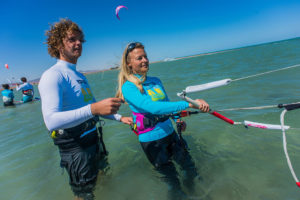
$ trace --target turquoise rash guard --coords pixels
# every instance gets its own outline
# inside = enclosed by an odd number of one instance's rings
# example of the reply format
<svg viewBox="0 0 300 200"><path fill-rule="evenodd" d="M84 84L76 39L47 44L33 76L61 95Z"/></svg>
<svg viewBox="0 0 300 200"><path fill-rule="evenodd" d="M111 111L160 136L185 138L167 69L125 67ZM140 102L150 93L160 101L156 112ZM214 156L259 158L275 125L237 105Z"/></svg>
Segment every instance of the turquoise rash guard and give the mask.
<svg viewBox="0 0 300 200"><path fill-rule="evenodd" d="M87 80L85 76L76 70L76 65L60 60L58 60L56 64L43 73L38 87L41 98L43 118L48 130L53 131L51 130L64 129L74 127L84 122L93 117L91 110L91 104L95 102L95 100ZM101 117L120 121L122 115L116 114L114 115L106 115Z"/></svg>
<svg viewBox="0 0 300 200"><path fill-rule="evenodd" d="M143 95L136 86L131 82L127 81L123 84L122 88L122 92L126 102L128 103L131 110L136 113L149 113L155 115L168 114L179 111L183 110L189 107L188 103L184 101L170 102L162 84L160 80L155 77L151 77L147 76L145 82L142 84L144 91ZM166 121L158 123L153 130L139 135L139 142L148 142L158 140L167 136L171 134L174 130L172 123L170 119L166 120ZM135 75L140 78L142 76ZM135 116L133 116L134 120L135 123Z"/></svg>
<svg viewBox="0 0 300 200"><path fill-rule="evenodd" d="M3 101L4 103L13 102L14 96L13 92L9 89L4 89L6 90L1 91L1 93L3 97Z"/></svg>
<svg viewBox="0 0 300 200"><path fill-rule="evenodd" d="M31 101L34 95L34 89L32 85L30 83L26 82L19 86L16 86L16 91L22 90L22 92L27 90L31 90L33 92L31 93L33 94L27 95L23 93L22 101L25 102Z"/></svg>

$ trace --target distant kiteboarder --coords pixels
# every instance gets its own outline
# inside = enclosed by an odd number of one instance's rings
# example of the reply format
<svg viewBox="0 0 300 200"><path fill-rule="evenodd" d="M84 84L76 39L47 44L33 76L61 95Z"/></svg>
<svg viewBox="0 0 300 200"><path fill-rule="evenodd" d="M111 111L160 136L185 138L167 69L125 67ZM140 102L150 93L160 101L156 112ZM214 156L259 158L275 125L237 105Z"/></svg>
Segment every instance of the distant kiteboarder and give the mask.
<svg viewBox="0 0 300 200"><path fill-rule="evenodd" d="M24 77L23 77L19 80L21 80L23 84L17 84L16 89L17 91L22 90L23 97L22 98L23 103L30 102L33 100L34 92L33 86L29 83L28 83L26 78Z"/></svg>
<svg viewBox="0 0 300 200"><path fill-rule="evenodd" d="M3 90L1 92L3 100L4 107L5 106L13 106L14 104L14 95L12 89L11 90L9 84L2 84Z"/></svg>
<svg viewBox="0 0 300 200"><path fill-rule="evenodd" d="M120 9L124 8L128 9L126 6L120 5L116 8L116 16L120 21L119 13Z"/></svg>

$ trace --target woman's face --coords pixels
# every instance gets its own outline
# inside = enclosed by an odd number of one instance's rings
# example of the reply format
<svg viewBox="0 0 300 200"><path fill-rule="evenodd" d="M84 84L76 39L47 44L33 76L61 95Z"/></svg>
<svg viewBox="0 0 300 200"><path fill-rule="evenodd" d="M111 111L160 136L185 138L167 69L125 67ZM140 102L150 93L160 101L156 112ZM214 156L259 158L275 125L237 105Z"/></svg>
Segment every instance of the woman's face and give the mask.
<svg viewBox="0 0 300 200"><path fill-rule="evenodd" d="M149 60L148 60L146 52L141 48L134 48L128 55L129 59L128 68L129 66L132 70L134 74L145 75L149 69Z"/></svg>

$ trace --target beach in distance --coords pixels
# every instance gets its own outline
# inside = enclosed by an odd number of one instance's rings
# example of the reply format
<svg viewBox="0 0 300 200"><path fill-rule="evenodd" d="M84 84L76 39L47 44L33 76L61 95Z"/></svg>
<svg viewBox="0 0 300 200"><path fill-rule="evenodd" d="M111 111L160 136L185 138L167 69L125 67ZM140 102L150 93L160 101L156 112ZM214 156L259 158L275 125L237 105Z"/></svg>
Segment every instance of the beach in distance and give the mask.
<svg viewBox="0 0 300 200"><path fill-rule="evenodd" d="M294 181L287 164L282 145L282 130L274 130L251 128L246 129L243 125L231 125L209 114L200 113L183 119L187 124L187 128L183 135L188 144L191 155L195 162L199 175L195 181L196 192L190 192L189 188L183 187L189 199L218 200L274 200L299 199L299 190ZM0 108L0 119L1 123L0 136L0 200L44 200L53 199L58 200L73 199L73 194L68 184L68 176L66 171L62 173L59 154L44 124L40 100L14 107ZM176 58L168 58L150 64L148 75L160 78L171 101L181 101L177 94L189 86L202 84L229 78L233 80L253 75L284 68L300 64L300 38L292 39L228 50ZM95 200L167 200L167 185L159 178L160 174L153 170L142 150L137 137L127 125L104 119L104 139L109 155L108 160L109 166L99 174L95 191ZM276 105L280 103L291 103L300 101L300 66L232 82L225 86L199 92L187 94L190 98L194 99L198 98L205 99L213 110L272 105ZM95 71L84 71L96 101L115 96L118 72L117 68ZM246 120L270 124L280 124L280 114L283 109L275 108L270 109L225 111L220 113L237 122L242 122ZM286 131L288 149L296 174L300 176L300 135L299 129L290 129ZM293 128L300 128L299 123L300 109L287 112L285 119L285 124ZM128 104L122 104L119 113L124 116L132 116ZM35 91L35 96L39 97L37 85L34 85ZM15 92L17 100L21 99L21 94ZM185 175L180 172L180 180Z"/></svg>

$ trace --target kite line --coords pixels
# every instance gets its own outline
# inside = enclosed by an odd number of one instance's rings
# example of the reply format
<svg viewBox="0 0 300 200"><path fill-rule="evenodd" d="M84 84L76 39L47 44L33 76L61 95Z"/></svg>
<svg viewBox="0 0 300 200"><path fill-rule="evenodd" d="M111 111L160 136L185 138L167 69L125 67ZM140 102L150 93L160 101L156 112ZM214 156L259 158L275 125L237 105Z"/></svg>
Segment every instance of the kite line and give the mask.
<svg viewBox="0 0 300 200"><path fill-rule="evenodd" d="M300 183L295 173L287 151L287 142L286 137L285 130L292 129L300 129L298 128L293 128L284 125L284 117L287 111L295 110L300 108L300 102L294 102L296 103L284 104L272 105L252 107L238 108L232 108L220 110L210 110L209 113L228 123L232 125L238 125L242 124L246 127L252 127L264 129L276 129L282 131L283 143L283 147L288 166L291 173L295 181L297 186L300 187ZM244 122L236 122L218 113L223 111L246 110L263 109L276 108L274 107L284 108L280 116L280 125L268 124L261 123L244 120ZM186 89L176 95L184 100L196 106L199 106L197 102L186 95L189 93L197 92L214 88L227 85L232 82L237 81L243 80L267 74L284 70L294 68L300 66L299 64L283 68L269 71L240 78L232 80L233 79L225 79L204 84L186 87ZM194 112L191 114L202 113L200 112Z"/></svg>

